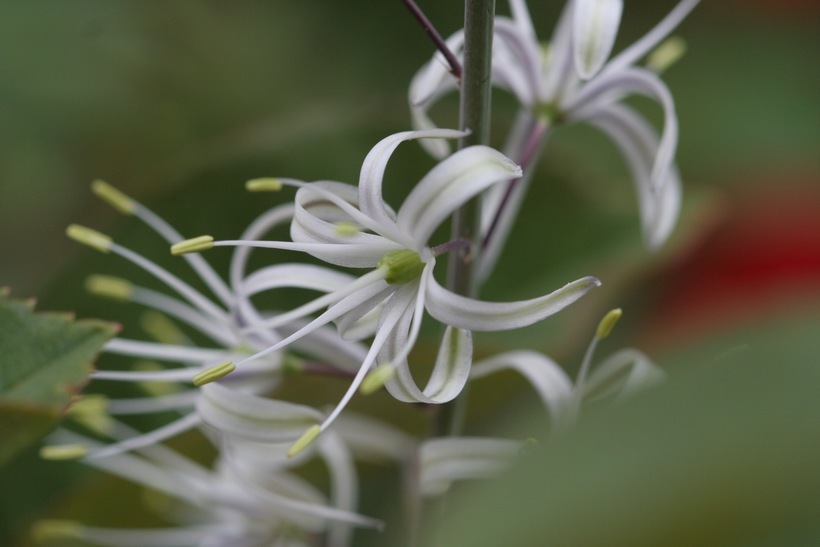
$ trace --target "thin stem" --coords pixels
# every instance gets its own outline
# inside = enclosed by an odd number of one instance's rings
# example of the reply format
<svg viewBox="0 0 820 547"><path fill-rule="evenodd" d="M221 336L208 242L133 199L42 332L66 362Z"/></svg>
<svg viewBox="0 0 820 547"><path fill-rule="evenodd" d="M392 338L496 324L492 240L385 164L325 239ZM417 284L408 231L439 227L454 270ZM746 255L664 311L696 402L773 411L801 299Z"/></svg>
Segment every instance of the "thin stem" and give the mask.
<svg viewBox="0 0 820 547"><path fill-rule="evenodd" d="M461 149L474 145L489 143L490 127L491 74L492 46L495 8L495 0L465 0L464 49L464 71L461 88L460 128L471 132L458 142ZM451 255L447 283L448 288L458 294L469 296L474 294L477 289L472 282L471 267L477 257L478 245L472 244L469 253L463 252ZM458 436L463 428L468 392L466 387L453 402L443 405L437 417L437 435ZM464 240L475 243L478 232L479 201L475 198L457 210L453 217L451 240Z"/></svg>
<svg viewBox="0 0 820 547"><path fill-rule="evenodd" d="M463 72L462 67L458 60L434 26L419 7L413 0L402 0L405 5L411 13L421 25L426 34L430 37L436 47L444 57L447 62L454 77L460 80Z"/></svg>
<svg viewBox="0 0 820 547"><path fill-rule="evenodd" d="M460 129L470 132L458 142L461 149L474 145L489 143L490 125L491 69L493 26L495 7L495 0L465 0L464 53L464 71L461 89ZM454 215L453 220L451 240L464 239L471 242L475 240L479 213L479 202L475 198L457 210ZM472 285L470 272L471 264L476 258L475 253L463 253L451 261L448 276L448 287L458 294L469 295L476 291Z"/></svg>

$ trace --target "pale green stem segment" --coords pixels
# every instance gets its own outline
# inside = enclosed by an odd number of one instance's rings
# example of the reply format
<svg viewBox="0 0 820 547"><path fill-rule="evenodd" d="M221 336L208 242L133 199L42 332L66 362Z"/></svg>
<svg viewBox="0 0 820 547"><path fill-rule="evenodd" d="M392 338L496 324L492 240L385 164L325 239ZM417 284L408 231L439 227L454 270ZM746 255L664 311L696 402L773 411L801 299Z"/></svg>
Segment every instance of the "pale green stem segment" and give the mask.
<svg viewBox="0 0 820 547"><path fill-rule="evenodd" d="M205 235L185 240L177 243L171 246L171 254L175 256L184 254L200 252L210 250L213 246L214 239L212 236Z"/></svg>
<svg viewBox="0 0 820 547"><path fill-rule="evenodd" d="M228 362L222 363L209 368L195 376L192 381L195 386L200 387L220 379L226 376L235 370L237 366L231 361Z"/></svg>

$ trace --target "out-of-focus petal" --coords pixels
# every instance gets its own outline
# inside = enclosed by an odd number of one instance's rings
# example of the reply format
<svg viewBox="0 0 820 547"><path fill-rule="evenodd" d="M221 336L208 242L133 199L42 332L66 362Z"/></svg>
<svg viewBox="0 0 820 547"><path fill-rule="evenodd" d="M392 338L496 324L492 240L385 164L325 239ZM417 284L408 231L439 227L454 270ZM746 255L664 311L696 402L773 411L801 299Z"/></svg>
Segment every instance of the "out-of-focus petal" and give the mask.
<svg viewBox="0 0 820 547"><path fill-rule="evenodd" d="M312 407L260 397L237 391L214 383L201 387L202 395L197 402L197 410L203 422L223 433L261 442L282 442L293 441L299 438L307 428L318 423L323 419L323 415Z"/></svg>
<svg viewBox="0 0 820 547"><path fill-rule="evenodd" d="M679 25L682 21L696 6L701 0L682 0L669 14L642 38L611 59L603 69L603 73L614 72L625 68L633 64L639 59L647 54Z"/></svg>
<svg viewBox="0 0 820 547"><path fill-rule="evenodd" d="M452 482L460 480L489 478L506 469L518 454L522 443L513 440L484 438L449 437L431 439L421 444L420 451L420 467L421 471L420 484L422 495L427 497L440 495L446 492Z"/></svg>
<svg viewBox="0 0 820 547"><path fill-rule="evenodd" d="M582 79L588 80L598 73L609 56L615 41L620 22L623 9L623 0L575 0L573 19L573 38L574 59L576 70Z"/></svg>
<svg viewBox="0 0 820 547"><path fill-rule="evenodd" d="M587 118L591 112L613 103L630 94L636 93L645 95L657 101L664 110L665 123L651 176L653 187L658 190L662 182L668 179L669 171L672 167L678 136L678 123L673 98L667 87L657 75L645 69L631 68L596 78L584 86L569 106L571 113L567 116L570 121Z"/></svg>
<svg viewBox="0 0 820 547"><path fill-rule="evenodd" d="M652 250L658 249L668 238L677 222L682 200L682 190L680 177L677 169L673 164L666 180L662 181L658 190L653 189L651 178L651 170L659 145L657 135L641 115L630 108L619 104L613 104L602 108L586 120L607 134L620 150L631 170L639 200L643 237L645 245Z"/></svg>
<svg viewBox="0 0 820 547"><path fill-rule="evenodd" d="M571 381L560 365L548 357L539 353L531 351L516 351L505 353L474 363L470 375L471 380L482 378L499 371L512 368L526 378L536 391L549 412L554 424L561 424L573 400L573 386Z"/></svg>

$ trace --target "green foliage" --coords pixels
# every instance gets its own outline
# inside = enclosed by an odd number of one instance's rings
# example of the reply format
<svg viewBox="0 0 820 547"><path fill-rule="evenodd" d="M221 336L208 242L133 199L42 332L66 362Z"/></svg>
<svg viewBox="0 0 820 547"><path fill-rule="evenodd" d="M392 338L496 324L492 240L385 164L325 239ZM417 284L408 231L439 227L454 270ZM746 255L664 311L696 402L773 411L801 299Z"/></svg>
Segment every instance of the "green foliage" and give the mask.
<svg viewBox="0 0 820 547"><path fill-rule="evenodd" d="M92 368L92 361L101 347L117 330L117 326L97 321L76 321L68 314L46 313L33 313L34 302L13 300L8 297L8 291L0 291L0 440L0 464L7 462L20 451L43 435L59 421L61 414L70 402L71 396L81 390Z"/></svg>
<svg viewBox="0 0 820 547"><path fill-rule="evenodd" d="M816 435L820 417L820 368L816 367L818 321L814 319L786 325L769 323L754 331L737 332L693 347L669 361L679 361L666 384L644 393L620 407L602 409L585 419L576 431L529 454L521 466L495 481L477 485L449 507L430 545L564 545L583 546L704 545L817 545L820 537L816 516L820 513L820 436ZM715 350L737 347L738 340L748 342L748 349L718 354Z"/></svg>

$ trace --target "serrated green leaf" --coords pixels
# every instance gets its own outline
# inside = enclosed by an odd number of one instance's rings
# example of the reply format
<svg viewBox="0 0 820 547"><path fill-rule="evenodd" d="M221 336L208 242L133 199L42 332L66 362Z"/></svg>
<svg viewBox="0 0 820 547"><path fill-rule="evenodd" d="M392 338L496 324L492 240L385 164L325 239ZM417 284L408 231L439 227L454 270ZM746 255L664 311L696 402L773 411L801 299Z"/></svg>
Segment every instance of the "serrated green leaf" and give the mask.
<svg viewBox="0 0 820 547"><path fill-rule="evenodd" d="M90 320L77 321L68 313L35 313L33 301L20 301L9 299L7 290L0 290L0 465L43 435L56 424L73 395L81 390L92 368L92 362L102 345L117 332L116 325Z"/></svg>

